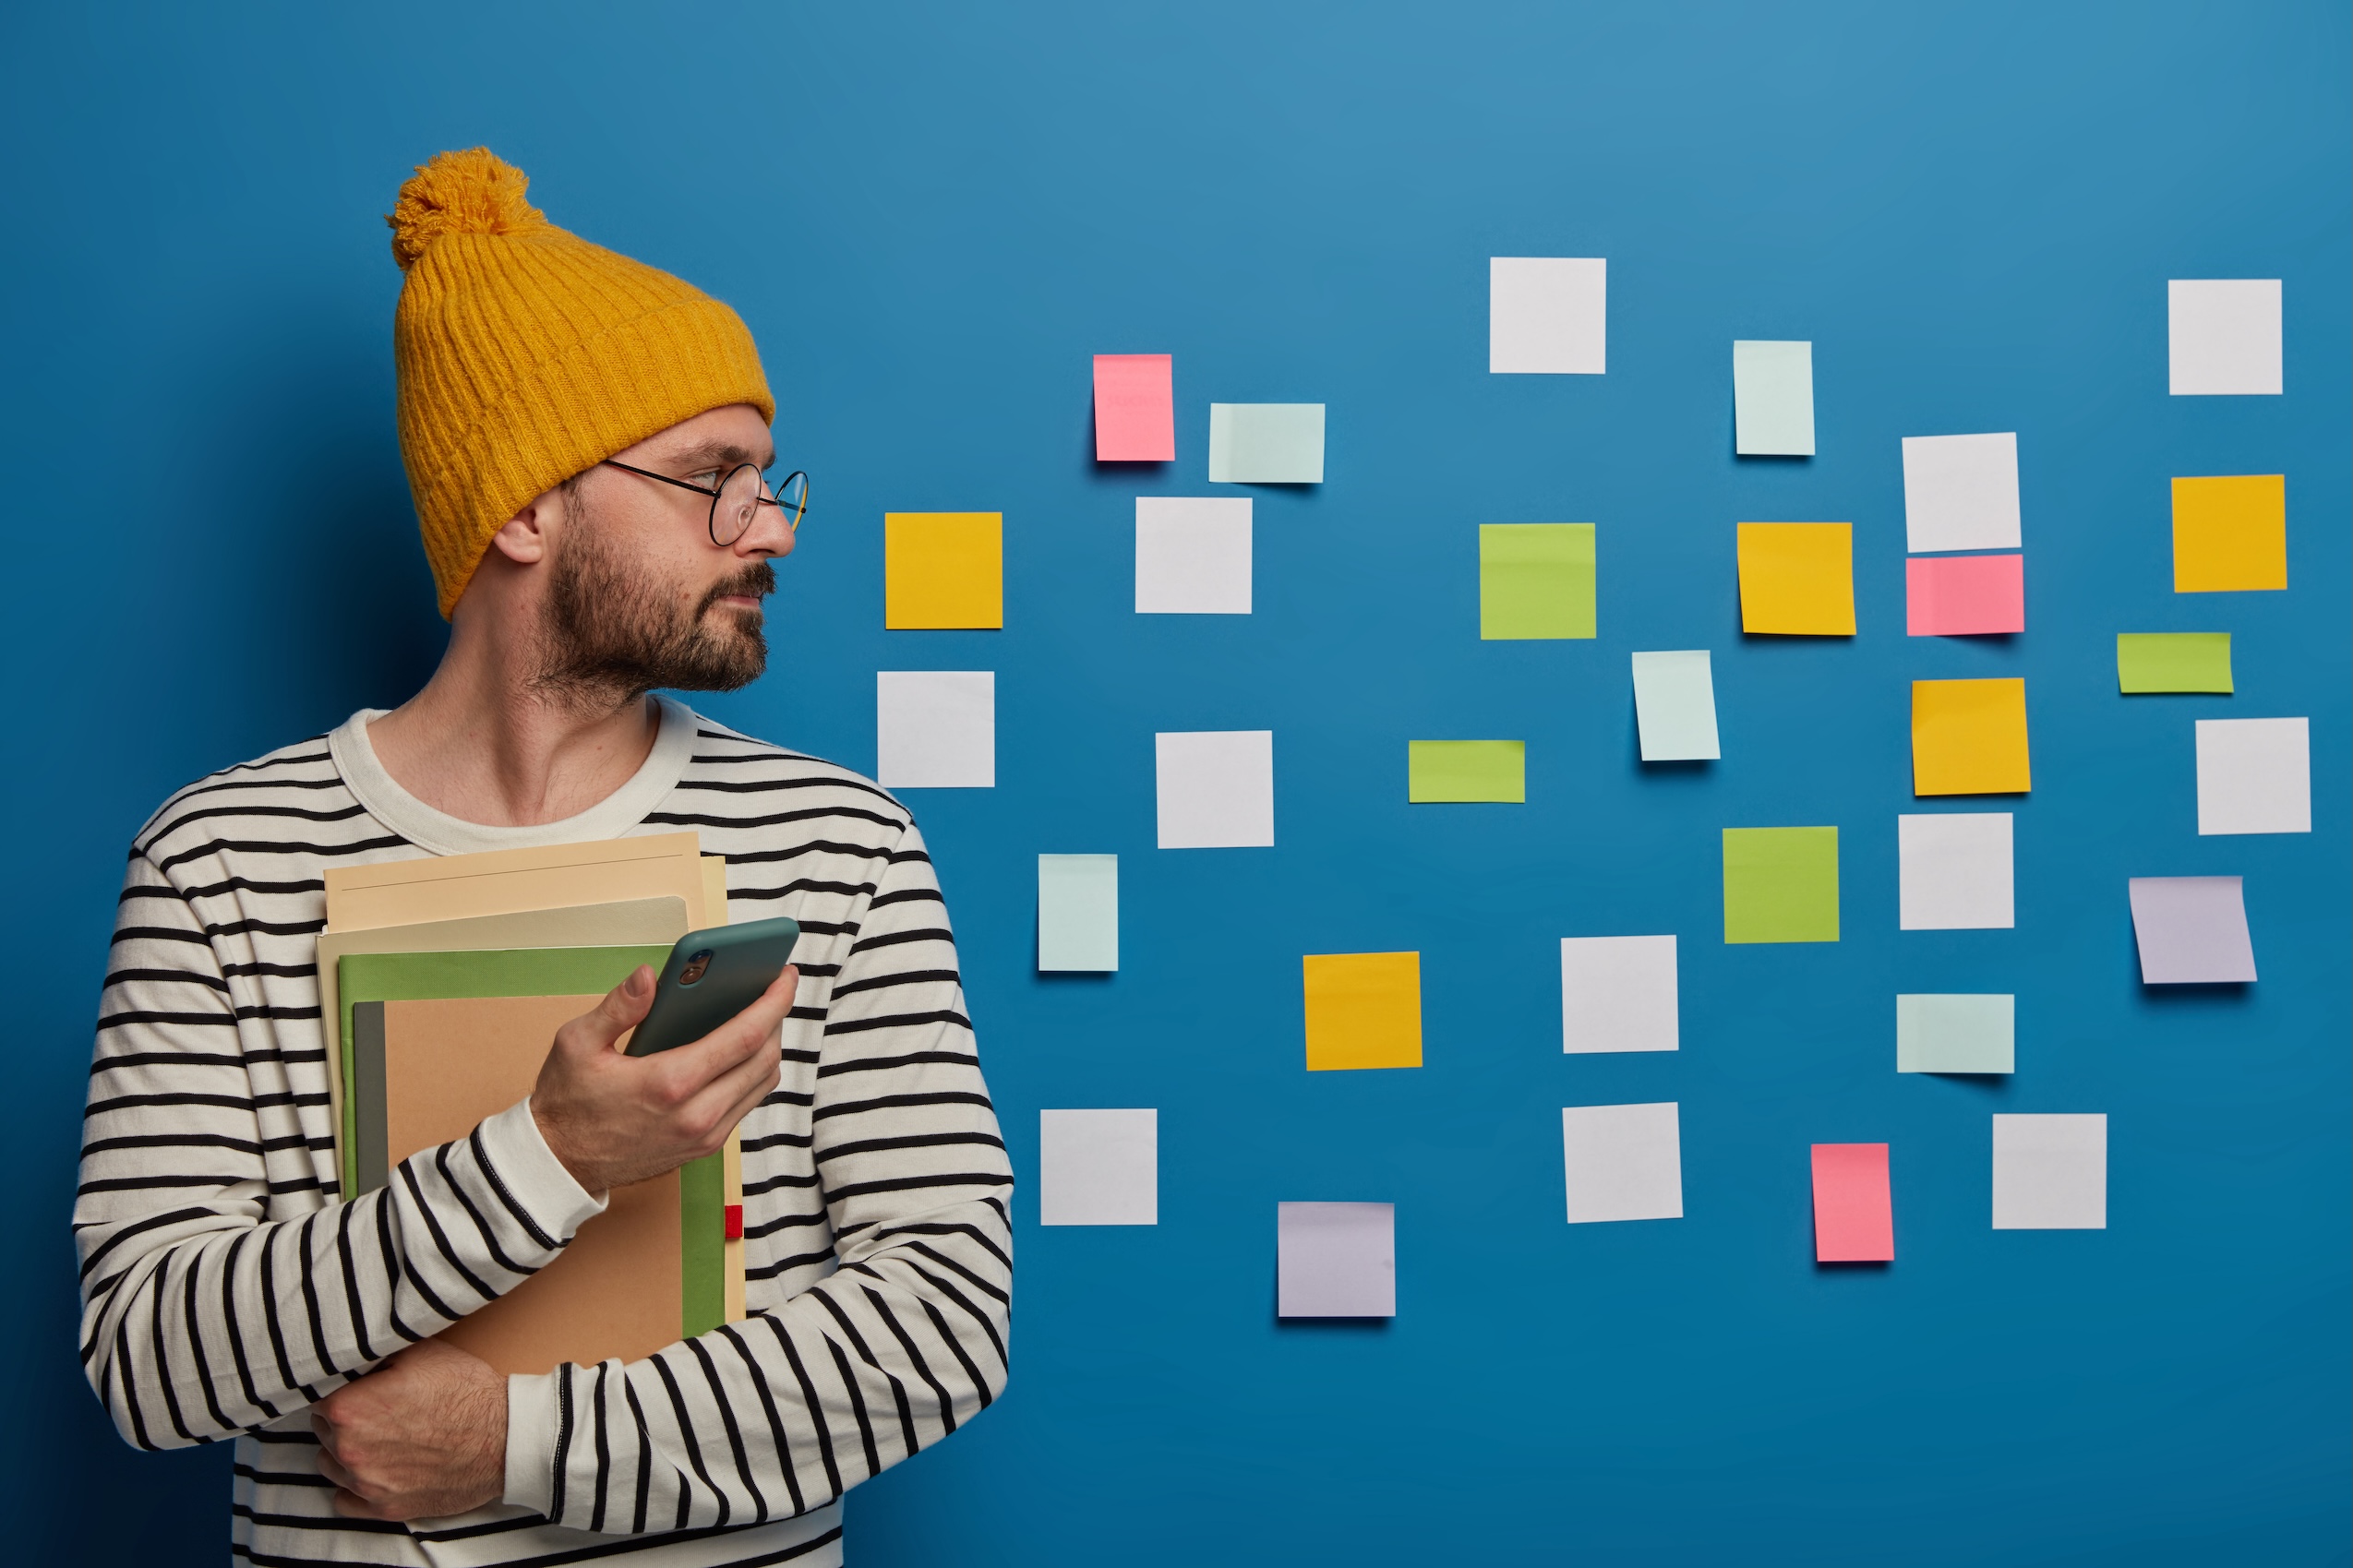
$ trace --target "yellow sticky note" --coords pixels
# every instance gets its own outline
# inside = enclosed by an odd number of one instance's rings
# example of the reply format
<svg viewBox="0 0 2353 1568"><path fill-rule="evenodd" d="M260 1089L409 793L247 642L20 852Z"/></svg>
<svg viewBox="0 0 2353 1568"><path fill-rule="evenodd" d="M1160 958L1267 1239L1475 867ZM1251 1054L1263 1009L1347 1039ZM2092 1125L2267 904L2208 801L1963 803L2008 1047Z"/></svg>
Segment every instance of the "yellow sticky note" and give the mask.
<svg viewBox="0 0 2353 1568"><path fill-rule="evenodd" d="M1914 681L1912 728L1915 796L2024 793L2030 789L2029 746L2023 678Z"/></svg>
<svg viewBox="0 0 2353 1568"><path fill-rule="evenodd" d="M1418 952L1307 955L1303 959L1305 1005L1306 1067L1310 1071L1401 1068L1418 1068L1423 1064Z"/></svg>
<svg viewBox="0 0 2353 1568"><path fill-rule="evenodd" d="M2172 481L2174 585L2176 592L2284 590L2287 586L2284 474L2176 478Z"/></svg>
<svg viewBox="0 0 2353 1568"><path fill-rule="evenodd" d="M1002 628L1002 513L889 513L885 519L886 629Z"/></svg>
<svg viewBox="0 0 2353 1568"><path fill-rule="evenodd" d="M1736 528L1743 630L1753 634L1851 636L1855 632L1852 562L1852 525L1847 523L1739 523Z"/></svg>

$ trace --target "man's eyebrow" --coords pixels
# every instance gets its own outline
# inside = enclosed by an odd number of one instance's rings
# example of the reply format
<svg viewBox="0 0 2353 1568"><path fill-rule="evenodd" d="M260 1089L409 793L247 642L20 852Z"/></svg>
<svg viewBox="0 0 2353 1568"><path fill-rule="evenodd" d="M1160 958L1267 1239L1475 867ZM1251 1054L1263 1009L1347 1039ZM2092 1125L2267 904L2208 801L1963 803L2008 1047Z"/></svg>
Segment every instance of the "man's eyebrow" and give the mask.
<svg viewBox="0 0 2353 1568"><path fill-rule="evenodd" d="M667 460L683 467L690 473L712 466L731 467L748 463L763 468L774 461L773 456L762 461L759 454L732 442L717 441L690 446Z"/></svg>

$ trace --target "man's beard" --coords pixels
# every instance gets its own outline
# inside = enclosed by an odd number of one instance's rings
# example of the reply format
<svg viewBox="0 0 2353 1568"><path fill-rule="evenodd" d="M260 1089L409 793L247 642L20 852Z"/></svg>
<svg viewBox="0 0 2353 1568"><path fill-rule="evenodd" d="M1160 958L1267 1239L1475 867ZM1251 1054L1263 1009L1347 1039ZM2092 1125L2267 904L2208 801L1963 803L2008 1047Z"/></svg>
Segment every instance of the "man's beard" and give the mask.
<svg viewBox="0 0 2353 1568"><path fill-rule="evenodd" d="M533 688L567 704L594 708L628 701L656 688L733 691L761 676L768 652L758 613L714 608L721 598L737 595L763 598L774 591L774 572L762 560L715 583L686 614L618 552L576 504L567 508L568 525L556 551Z"/></svg>

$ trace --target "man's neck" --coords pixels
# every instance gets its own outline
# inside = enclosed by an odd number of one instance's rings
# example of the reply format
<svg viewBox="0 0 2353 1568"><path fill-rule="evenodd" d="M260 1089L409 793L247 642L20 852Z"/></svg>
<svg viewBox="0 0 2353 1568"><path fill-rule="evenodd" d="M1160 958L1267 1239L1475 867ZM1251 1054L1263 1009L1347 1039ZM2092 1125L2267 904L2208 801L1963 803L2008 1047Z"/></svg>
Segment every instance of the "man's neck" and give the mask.
<svg viewBox="0 0 2353 1568"><path fill-rule="evenodd" d="M370 724L367 736L382 768L411 795L447 816L486 826L530 826L563 820L589 809L626 784L644 763L659 733L659 707L650 697L535 691L523 675L534 666L526 650L497 646L498 640L458 627L436 675L414 698Z"/></svg>

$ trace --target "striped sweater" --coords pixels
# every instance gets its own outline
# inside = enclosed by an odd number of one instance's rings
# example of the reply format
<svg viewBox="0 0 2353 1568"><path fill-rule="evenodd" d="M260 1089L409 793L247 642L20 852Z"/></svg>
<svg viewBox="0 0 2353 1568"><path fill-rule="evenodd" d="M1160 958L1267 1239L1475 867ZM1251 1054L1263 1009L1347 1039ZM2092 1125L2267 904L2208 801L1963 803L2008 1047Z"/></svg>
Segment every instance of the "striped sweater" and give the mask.
<svg viewBox="0 0 2353 1568"><path fill-rule="evenodd" d="M629 784L581 817L533 829L490 829L442 815L400 788L373 756L363 712L332 733L203 779L174 795L135 837L101 1007L75 1215L86 1374L131 1443L165 1448L235 1437L233 1555L249 1562L820 1564L839 1562L839 1498L847 1488L956 1429L1004 1387L1010 1283L1009 1167L976 1057L944 906L918 829L898 801L849 772L734 734L666 700L654 752ZM338 1518L308 1426L307 1406L407 1344L429 1335L544 1267L602 1201L582 1191L541 1141L526 1104L485 1120L469 1138L410 1157L380 1191L339 1202L315 963L326 867L687 829L727 860L730 904L799 921L801 986L784 1032L783 1083L742 1124L748 1318L647 1359L511 1378L504 1500L457 1518L390 1525Z"/></svg>

